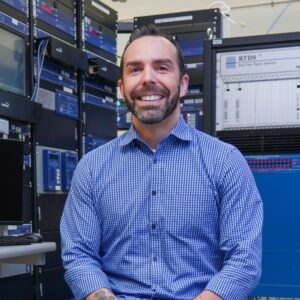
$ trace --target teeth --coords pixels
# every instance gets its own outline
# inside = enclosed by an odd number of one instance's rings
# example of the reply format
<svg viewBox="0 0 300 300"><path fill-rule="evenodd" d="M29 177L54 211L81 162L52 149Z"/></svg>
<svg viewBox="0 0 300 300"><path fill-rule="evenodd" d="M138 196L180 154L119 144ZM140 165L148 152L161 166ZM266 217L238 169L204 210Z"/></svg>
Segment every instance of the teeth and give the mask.
<svg viewBox="0 0 300 300"><path fill-rule="evenodd" d="M148 101L153 101L161 99L161 96L157 95L146 95L148 96L143 96L142 95L141 100Z"/></svg>

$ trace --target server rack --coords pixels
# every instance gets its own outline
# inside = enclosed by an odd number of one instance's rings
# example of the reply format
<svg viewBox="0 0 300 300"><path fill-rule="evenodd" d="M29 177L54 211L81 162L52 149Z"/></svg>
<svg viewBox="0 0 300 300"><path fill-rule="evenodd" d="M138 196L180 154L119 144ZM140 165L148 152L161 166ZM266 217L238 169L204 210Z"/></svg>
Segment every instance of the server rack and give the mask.
<svg viewBox="0 0 300 300"><path fill-rule="evenodd" d="M24 0L3 0L0 4L0 25L25 37L27 46L26 63L26 91L23 95L13 94L1 90L0 95L1 104L0 109L1 119L10 121L5 138L23 139L26 145L24 160L24 176L26 184L24 188L24 199L26 199L27 215L30 225L29 230L40 232L46 241L54 241L57 245L57 251L47 254L46 265L32 268L28 265L26 273L15 276L0 279L1 291L6 298L31 299L69 299L73 297L64 280L64 273L60 256L59 222L70 185L71 177L77 162L85 152L83 146L86 135L88 139L88 151L116 137L116 115L115 110L116 82L119 71L116 65L116 30L117 14L99 1L43 0L30 1ZM86 17L97 18L97 29L101 28L101 36L94 37L93 41L96 45L85 41L86 35L84 31ZM48 168L60 168L57 178L48 177ZM85 99L90 97L97 103L90 103ZM16 285L21 286L18 290L9 288ZM99 7L105 8L99 13L95 13ZM17 229L25 230L24 226ZM60 158L59 164L56 156ZM56 185L52 186L53 180Z"/></svg>
<svg viewBox="0 0 300 300"><path fill-rule="evenodd" d="M117 58L116 54L117 22L117 12L99 1L93 1L89 0L85 2L82 12L82 47L89 59L89 71L83 80L82 117L83 121L82 126L82 148L83 154L109 141L117 136L116 115L116 87L119 74L119 68L116 64Z"/></svg>
<svg viewBox="0 0 300 300"><path fill-rule="evenodd" d="M61 163L57 166L60 178L54 189L50 189L45 178L48 172L53 169L54 161L48 162L45 153L58 153L59 157L67 152L75 153L78 159L78 151L79 137L77 133L77 127L79 120L79 98L77 76L77 71L81 66L77 66L74 62L77 56L84 58L76 47L77 38L76 19L76 7L74 1L64 0L59 1L47 0L38 0L33 8L33 19L35 51L35 86L37 90L33 100L42 105L41 120L36 127L35 139L36 181L36 202L37 210L36 227L46 241L54 241L57 245L56 251L47 255L46 264L35 268L37 292L37 299L66 299L71 298L72 294L65 282L63 276L64 272L60 255L60 238L59 227L60 219L67 196L67 191L63 190L61 179L63 167ZM51 177L48 181L56 180Z"/></svg>
<svg viewBox="0 0 300 300"><path fill-rule="evenodd" d="M295 184L300 179L299 164L300 145L299 140L300 127L299 104L299 66L300 44L299 33L294 33L224 39L218 39L206 42L204 56L206 63L204 71L204 131L236 146L244 155L252 171L264 203L263 256L262 277L258 286L253 292L252 296L277 297L300 297L300 281L294 272L300 268L299 261L298 242L295 238L300 223L294 213L299 210L299 192Z"/></svg>
<svg viewBox="0 0 300 300"><path fill-rule="evenodd" d="M54 36L75 46L76 45L77 33L76 26L75 2L71 0L36 0L33 9L35 18L35 22L36 32L37 37L46 37L49 35Z"/></svg>
<svg viewBox="0 0 300 300"><path fill-rule="evenodd" d="M4 75L1 80L1 85L4 84L4 88L1 86L0 99L1 104L0 108L1 128L0 139L17 140L24 143L23 174L23 220L28 225L18 225L4 226L1 230L1 234L6 231L6 234L20 234L31 231L34 215L34 203L32 202L33 192L33 173L32 162L33 156L32 141L32 137L34 125L39 119L40 105L28 102L31 92L31 70L29 61L23 61L22 56L26 57L30 55L33 46L30 37L29 3L25 0L13 1L5 0L0 2L0 29L17 37L16 43L18 43L22 52L23 44L25 49L23 54L16 49L15 55L20 57L15 57L15 61L7 65L8 69L2 71L2 76L6 72L12 76L16 73L16 61L20 60L20 68L18 77L7 77L7 82L4 81ZM0 282L1 296L8 299L15 296L25 300L33 297L33 291L34 279L32 275L32 265L23 265L12 264L0 267L1 278ZM2 59L8 58L3 48L1 51ZM10 84L15 85L14 89L8 88ZM19 290L14 289L17 284L19 286ZM6 44L5 47L11 47ZM3 60L1 66L3 69ZM22 110L19 109L21 104ZM20 45L21 39L23 41Z"/></svg>
<svg viewBox="0 0 300 300"><path fill-rule="evenodd" d="M92 57L96 54L96 55L108 60L116 63L116 49L117 27L117 12L112 9L98 0L87 0L84 4L83 15L82 17L83 47L86 51L90 52Z"/></svg>

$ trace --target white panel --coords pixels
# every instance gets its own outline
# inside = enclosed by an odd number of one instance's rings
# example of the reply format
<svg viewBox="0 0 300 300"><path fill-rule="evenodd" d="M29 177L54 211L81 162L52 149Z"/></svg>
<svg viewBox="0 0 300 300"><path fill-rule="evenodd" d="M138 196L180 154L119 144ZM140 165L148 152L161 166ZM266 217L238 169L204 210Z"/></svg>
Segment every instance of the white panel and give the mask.
<svg viewBox="0 0 300 300"><path fill-rule="evenodd" d="M217 131L221 130L238 129L268 128L291 127L300 127L300 47L291 47L246 51L221 53L217 54L217 78L216 105L217 109L216 114L216 127Z"/></svg>

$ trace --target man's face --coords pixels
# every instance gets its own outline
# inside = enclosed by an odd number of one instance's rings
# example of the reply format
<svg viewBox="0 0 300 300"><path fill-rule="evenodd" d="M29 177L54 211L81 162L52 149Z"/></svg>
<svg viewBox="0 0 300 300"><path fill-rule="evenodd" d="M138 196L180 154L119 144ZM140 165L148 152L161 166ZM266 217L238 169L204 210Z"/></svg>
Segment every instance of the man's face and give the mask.
<svg viewBox="0 0 300 300"><path fill-rule="evenodd" d="M179 99L185 95L188 84L188 76L184 75L181 79L178 65L176 49L172 43L163 37L155 36L145 36L134 41L127 49L124 55L124 61L123 80L119 80L119 87L122 94L127 103L128 109L132 112L134 120L146 124L156 124L169 117L175 116L179 116Z"/></svg>

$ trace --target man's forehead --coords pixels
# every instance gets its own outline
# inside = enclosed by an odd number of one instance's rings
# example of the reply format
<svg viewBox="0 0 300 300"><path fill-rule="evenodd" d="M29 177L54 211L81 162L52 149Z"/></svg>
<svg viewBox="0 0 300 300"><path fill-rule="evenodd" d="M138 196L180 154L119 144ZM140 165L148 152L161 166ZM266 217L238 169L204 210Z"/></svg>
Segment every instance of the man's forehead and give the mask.
<svg viewBox="0 0 300 300"><path fill-rule="evenodd" d="M140 56L142 57L148 51L152 53L150 54L155 54L159 57L162 58L163 53L155 51L159 48L161 52L162 51L166 51L168 54L164 59L170 58L170 56L175 55L176 57L176 47L166 38L162 36L144 36L135 40L129 45L125 51L124 56L124 57L127 61L128 57L133 55L137 57ZM137 50L139 51L134 51Z"/></svg>

